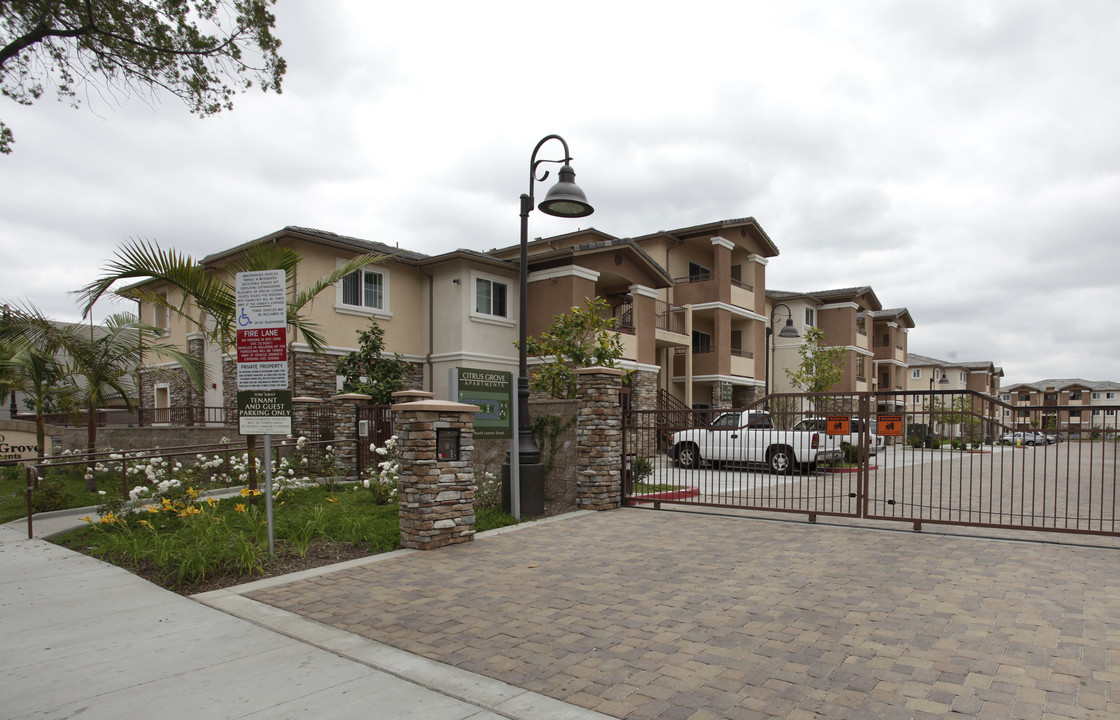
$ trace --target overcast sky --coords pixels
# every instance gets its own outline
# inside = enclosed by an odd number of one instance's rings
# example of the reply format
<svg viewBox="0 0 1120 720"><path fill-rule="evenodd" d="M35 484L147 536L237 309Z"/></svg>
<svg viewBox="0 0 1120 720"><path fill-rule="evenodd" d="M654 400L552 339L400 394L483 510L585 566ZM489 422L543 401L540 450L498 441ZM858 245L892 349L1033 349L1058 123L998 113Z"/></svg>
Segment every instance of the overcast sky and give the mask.
<svg viewBox="0 0 1120 720"><path fill-rule="evenodd" d="M15 151L0 158L0 299L33 303L59 320L79 318L70 292L95 278L122 240L141 237L200 257L290 225L313 227L435 254L461 248L484 250L518 242L518 196L528 190L528 158L540 138L558 132L569 143L578 180L597 212L578 222L531 214L532 236L562 233L590 225L620 238L747 215L756 218L781 251L766 269L770 289L805 291L870 284L885 307L908 307L915 321L910 351L953 361L989 360L1005 368L1005 384L1060 376L1120 381L1116 312L1120 250L1120 4L1110 0L755 2L448 2L280 1L277 28L289 69L281 96L252 91L235 99L235 111L200 120L173 98L89 98L78 111L47 97L28 109L0 99L0 116L16 133ZM131 306L102 303L95 317ZM555 143L540 156L560 157Z"/></svg>

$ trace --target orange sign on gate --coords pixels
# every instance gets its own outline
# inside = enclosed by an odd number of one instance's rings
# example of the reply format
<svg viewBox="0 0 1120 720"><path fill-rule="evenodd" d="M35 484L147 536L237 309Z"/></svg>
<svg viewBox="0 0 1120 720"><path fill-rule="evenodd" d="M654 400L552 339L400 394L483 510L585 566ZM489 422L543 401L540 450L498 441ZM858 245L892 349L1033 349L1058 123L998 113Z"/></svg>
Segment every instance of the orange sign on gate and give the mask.
<svg viewBox="0 0 1120 720"><path fill-rule="evenodd" d="M878 427L879 435L884 436L900 437L904 435L903 415L886 415L880 414L878 417Z"/></svg>
<svg viewBox="0 0 1120 720"><path fill-rule="evenodd" d="M827 421L827 435L848 435L851 433L850 426L851 424L849 416L828 416Z"/></svg>

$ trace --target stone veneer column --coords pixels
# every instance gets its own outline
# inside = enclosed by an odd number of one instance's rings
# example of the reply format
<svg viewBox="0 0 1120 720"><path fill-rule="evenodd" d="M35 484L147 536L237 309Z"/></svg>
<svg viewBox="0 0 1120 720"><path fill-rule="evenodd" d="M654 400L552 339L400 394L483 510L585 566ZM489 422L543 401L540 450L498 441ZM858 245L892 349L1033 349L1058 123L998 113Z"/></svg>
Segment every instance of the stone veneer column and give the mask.
<svg viewBox="0 0 1120 720"><path fill-rule="evenodd" d="M577 507L581 509L605 510L619 507L621 499L622 442L622 416L619 398L624 371L620 369L594 367L576 369L578 406L577 415Z"/></svg>
<svg viewBox="0 0 1120 720"><path fill-rule="evenodd" d="M359 393L345 393L331 396L331 400L334 407L335 437L337 441L336 450L340 463L346 470L347 475L358 475L357 445L346 440L353 438L361 442L358 436L358 425L356 408L358 404L367 404L371 396Z"/></svg>
<svg viewBox="0 0 1120 720"><path fill-rule="evenodd" d="M422 400L394 405L400 469L398 495L401 544L403 548L427 550L472 540L475 532L473 450L473 420L479 406L435 400ZM436 442L438 429L458 429L460 437L460 455L458 460L440 459L437 454Z"/></svg>

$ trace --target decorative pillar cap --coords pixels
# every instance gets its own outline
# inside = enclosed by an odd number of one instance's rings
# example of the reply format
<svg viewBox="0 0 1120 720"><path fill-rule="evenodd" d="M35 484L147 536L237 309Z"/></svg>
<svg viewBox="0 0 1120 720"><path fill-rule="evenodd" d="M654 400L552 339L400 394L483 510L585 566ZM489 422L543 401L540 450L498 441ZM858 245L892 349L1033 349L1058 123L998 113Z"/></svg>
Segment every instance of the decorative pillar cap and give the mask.
<svg viewBox="0 0 1120 720"><path fill-rule="evenodd" d="M432 399L436 397L435 393L424 391L417 389L405 389L407 390L396 391L391 393L391 397L397 402L408 402L412 399L419 400L428 399Z"/></svg>
<svg viewBox="0 0 1120 720"><path fill-rule="evenodd" d="M428 400L417 401L395 404L390 407L395 411L437 412L452 412L477 413L482 409L477 405L454 402L450 401Z"/></svg>
<svg viewBox="0 0 1120 720"><path fill-rule="evenodd" d="M330 396L330 400L354 400L352 401L365 400L367 401L372 399L371 395L359 393L342 393Z"/></svg>

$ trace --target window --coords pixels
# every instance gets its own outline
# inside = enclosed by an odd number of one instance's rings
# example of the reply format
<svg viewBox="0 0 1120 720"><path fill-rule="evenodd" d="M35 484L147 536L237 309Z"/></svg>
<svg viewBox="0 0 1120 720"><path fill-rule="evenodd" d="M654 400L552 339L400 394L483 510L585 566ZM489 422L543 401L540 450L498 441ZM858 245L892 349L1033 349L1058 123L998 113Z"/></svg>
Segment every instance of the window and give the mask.
<svg viewBox="0 0 1120 720"><path fill-rule="evenodd" d="M166 291L161 291L156 294L156 298L158 302L153 304L154 317L153 320L153 326L161 330L167 330L169 327L169 318L168 307L162 303L168 303L168 295Z"/></svg>
<svg viewBox="0 0 1120 720"><path fill-rule="evenodd" d="M1010 417L1011 413L1012 412L1008 409L1003 409L1003 416L1006 417Z"/></svg>
<svg viewBox="0 0 1120 720"><path fill-rule="evenodd" d="M1019 393L1018 398L1019 402L1029 402L1030 398L1030 393Z"/></svg>
<svg viewBox="0 0 1120 720"><path fill-rule="evenodd" d="M701 331L694 330L692 334L692 346L693 352L698 352L703 353L712 352L712 338L711 334Z"/></svg>
<svg viewBox="0 0 1120 720"><path fill-rule="evenodd" d="M710 280L711 278L711 270L695 262L689 262L689 278L691 282L696 282Z"/></svg>
<svg viewBox="0 0 1120 720"><path fill-rule="evenodd" d="M967 383L967 377L965 372L960 372L959 377L960 381L962 384Z"/></svg>
<svg viewBox="0 0 1120 720"><path fill-rule="evenodd" d="M731 349L733 354L741 355L742 351L742 330L733 330L731 333Z"/></svg>
<svg viewBox="0 0 1120 720"><path fill-rule="evenodd" d="M921 368L915 368L911 370L911 379L921 379L922 375L922 371Z"/></svg>
<svg viewBox="0 0 1120 720"><path fill-rule="evenodd" d="M387 310L387 285L385 273L378 271L363 269L345 276L341 282L340 305L373 310Z"/></svg>
<svg viewBox="0 0 1120 720"><path fill-rule="evenodd" d="M1101 394L1098 392L1094 392L1092 393L1091 394L1091 399L1096 400L1100 399Z"/></svg>
<svg viewBox="0 0 1120 720"><path fill-rule="evenodd" d="M858 380L866 380L865 369L865 360L863 356L856 357L856 376Z"/></svg>
<svg viewBox="0 0 1120 720"><path fill-rule="evenodd" d="M1082 393L1079 391L1071 391L1068 398L1072 401L1082 401Z"/></svg>
<svg viewBox="0 0 1120 720"><path fill-rule="evenodd" d="M1106 399L1113 399L1117 396L1115 392L1108 392L1104 395Z"/></svg>
<svg viewBox="0 0 1120 720"><path fill-rule="evenodd" d="M1081 411L1079 410L1070 410L1069 412L1069 416L1072 420L1072 418L1078 418L1078 420L1081 416Z"/></svg>
<svg viewBox="0 0 1120 720"><path fill-rule="evenodd" d="M1000 394L1000 399L1004 401L1009 401L1012 399L1011 398L1010 394Z"/></svg>
<svg viewBox="0 0 1120 720"><path fill-rule="evenodd" d="M815 327L815 309L811 307L807 307L805 310L804 322L806 327Z"/></svg>
<svg viewBox="0 0 1120 720"><path fill-rule="evenodd" d="M508 318L508 284L485 278L478 277L475 281L475 313L503 318Z"/></svg>
<svg viewBox="0 0 1120 720"><path fill-rule="evenodd" d="M1100 416L1101 412L1099 409L1095 409L1092 411L1092 415L1095 416Z"/></svg>
<svg viewBox="0 0 1120 720"><path fill-rule="evenodd" d="M1030 411L1028 410L1019 410L1018 413L1018 417L1022 418L1026 418L1030 416Z"/></svg>
<svg viewBox="0 0 1120 720"><path fill-rule="evenodd" d="M1115 416L1115 410L1113 409L1107 409L1105 412L1106 416Z"/></svg>

